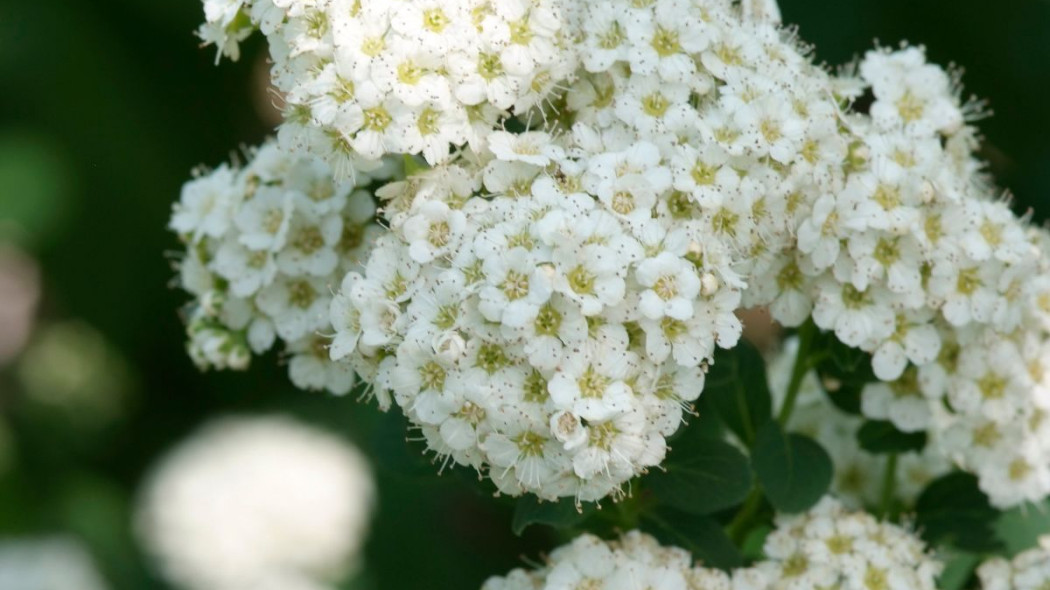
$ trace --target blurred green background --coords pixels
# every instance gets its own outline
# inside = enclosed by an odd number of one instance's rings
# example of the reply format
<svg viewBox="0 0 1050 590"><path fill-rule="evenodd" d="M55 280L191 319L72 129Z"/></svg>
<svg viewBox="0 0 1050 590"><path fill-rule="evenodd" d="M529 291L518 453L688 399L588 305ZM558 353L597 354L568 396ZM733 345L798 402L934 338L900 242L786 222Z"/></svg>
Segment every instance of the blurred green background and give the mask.
<svg viewBox="0 0 1050 590"><path fill-rule="evenodd" d="M171 252L179 246L165 227L171 206L194 165L222 163L238 146L258 144L273 128L260 98L263 43L253 38L240 62L214 66L214 49L200 49L192 32L203 17L200 4L192 0L0 0L0 268L31 283L35 272L43 288L28 349L15 357L0 348L0 538L69 531L87 544L114 589L165 588L136 547L127 522L137 487L155 459L210 416L226 413L277 411L292 413L356 441L368 454L391 456L375 467L381 484L380 508L367 549L366 586L378 588L477 588L487 575L504 572L554 543L542 530L517 538L510 533L510 503L495 499L462 469L439 477L403 444L399 421L354 401L294 391L275 358L261 359L246 373L198 373L183 351L183 328L176 311L186 297L172 288ZM987 100L995 116L980 123L987 143L983 153L1000 186L1014 194L1017 212L1032 208L1039 222L1050 217L1050 4L1044 0L782 0L785 21L796 24L821 61L839 65L872 46L873 39L891 47L903 40L926 45L932 61L962 65L966 92ZM0 335L17 342L17 319L0 314ZM20 286L0 286L0 307L14 308Z"/></svg>

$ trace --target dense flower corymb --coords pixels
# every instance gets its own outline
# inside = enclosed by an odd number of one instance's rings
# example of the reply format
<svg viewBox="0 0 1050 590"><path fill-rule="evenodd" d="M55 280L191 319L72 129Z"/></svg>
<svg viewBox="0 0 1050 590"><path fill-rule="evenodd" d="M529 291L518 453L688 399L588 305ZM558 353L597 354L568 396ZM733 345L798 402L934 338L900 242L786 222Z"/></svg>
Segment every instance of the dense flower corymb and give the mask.
<svg viewBox="0 0 1050 590"><path fill-rule="evenodd" d="M753 566L768 579L768 590L786 590L794 588L845 588L852 589L923 590L936 588L935 580L943 566L929 555L923 542L914 533L894 524L879 521L870 514L845 510L834 498L826 497L803 515L778 515L775 530L765 539L764 552L768 559Z"/></svg>
<svg viewBox="0 0 1050 590"><path fill-rule="evenodd" d="M448 160L455 146L483 144L500 119L548 101L576 68L566 9L575 5L557 0L425 0L393 3L385 0L325 0L301 2L274 0L205 1L206 22L198 32L206 42L217 44L220 53L237 59L239 42L256 27L265 34L270 45L273 84L285 94L285 120L278 134L284 148L319 156L344 173L390 153L421 154L430 164Z"/></svg>
<svg viewBox="0 0 1050 590"><path fill-rule="evenodd" d="M586 588L596 590L626 590L630 588L658 588L662 590L685 590L695 588L718 590L728 590L732 587L730 575L718 570L693 566L690 554L681 548L661 546L653 537L638 531L630 531L617 540L605 541L592 535L580 535L569 544L552 551L544 567L533 570L516 569L506 576L489 578L482 586L482 590L552 590L562 588ZM732 585L743 590L747 585Z"/></svg>
<svg viewBox="0 0 1050 590"><path fill-rule="evenodd" d="M922 48L876 49L836 76L815 65L768 0L543 1L207 0L201 37L234 58L238 42L256 28L269 40L272 79L287 101L278 144L262 151L316 170L314 189L301 187L301 174L273 174L258 186L250 172L223 167L187 185L171 224L189 246L181 277L198 299L190 314L192 354L204 364L239 367L279 336L293 355L292 378L302 387L347 391L355 372L369 382L382 407L396 401L436 454L486 473L504 493L595 500L622 491L622 484L663 460L666 444L699 394L717 347L734 347L741 329L735 310L763 305L786 327L809 319L847 345L870 353L877 382L862 391L861 414L908 432L928 432L930 464L952 463L975 474L994 504L1005 508L1050 494L1050 371L1045 369L1050 324L1049 235L1013 214L982 173L973 121L979 110L961 101L957 76L927 62ZM379 196L384 229L372 227L373 250L342 249L346 232L359 236L373 214L371 196L350 184ZM320 199L286 199L287 188L308 195L321 186ZM389 179L390 161L409 161L405 174Z"/></svg>
<svg viewBox="0 0 1050 590"><path fill-rule="evenodd" d="M252 353L258 354L270 349L278 338L285 343L291 380L300 388L343 394L349 392L355 381L352 369L329 361L330 328L328 313L331 291L347 272L360 268L370 243L381 229L372 222L376 209L370 192L363 190L373 179L360 173L354 182L335 182L328 166L316 159L292 157L270 143L248 153L250 160L242 169L223 165L185 184L181 200L175 204L170 226L186 244L186 252L179 262L180 286L196 297L187 308L189 352L199 366L242 369L248 365ZM389 173L381 167L372 174Z"/></svg>
<svg viewBox="0 0 1050 590"><path fill-rule="evenodd" d="M634 530L615 540L604 541L592 535L581 535L571 543L553 551L543 566L532 570L516 569L506 576L489 578L481 590L558 590L568 588L584 588L596 590L632 590L646 588L665 590L775 590L829 588L856 590L932 590L943 566L927 554L924 544L916 535L896 525L880 522L869 514L844 510L834 499L827 497L805 514L778 518L776 529L769 534L764 546L765 559L745 568L738 568L729 573L693 564L689 553L681 548L661 546L653 537Z"/></svg>

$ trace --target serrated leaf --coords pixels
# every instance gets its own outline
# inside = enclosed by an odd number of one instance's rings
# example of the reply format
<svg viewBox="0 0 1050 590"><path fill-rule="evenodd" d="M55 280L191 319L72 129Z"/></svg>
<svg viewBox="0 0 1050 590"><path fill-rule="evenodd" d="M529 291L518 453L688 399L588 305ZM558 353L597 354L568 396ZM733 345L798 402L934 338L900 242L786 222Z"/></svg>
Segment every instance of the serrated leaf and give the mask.
<svg viewBox="0 0 1050 590"><path fill-rule="evenodd" d="M941 477L929 484L920 496L916 504L916 525L929 545L949 543L957 548L969 551L982 552L994 551L1002 547L1002 543L993 530L993 526L1000 514L990 504L987 497L980 491L976 477L968 473L954 472Z"/></svg>
<svg viewBox="0 0 1050 590"><path fill-rule="evenodd" d="M529 495L519 499L516 503L512 521L512 530L515 535L521 535L526 528L533 524L540 524L558 528L566 528L574 526L586 519L594 509L592 505L583 505L579 509L571 499L563 499L555 502L541 501L534 496Z"/></svg>
<svg viewBox="0 0 1050 590"><path fill-rule="evenodd" d="M758 433L751 458L752 466L766 497L778 511L790 513L804 511L816 503L827 491L831 482L833 471L832 462L826 451L812 439L799 434L785 434L777 422L769 422Z"/></svg>
<svg viewBox="0 0 1050 590"><path fill-rule="evenodd" d="M661 507L656 510L643 514L641 528L665 544L680 547L689 550L696 559L706 566L727 570L743 565L743 558L739 551L725 533L721 525L711 517L685 513L668 507Z"/></svg>
<svg viewBox="0 0 1050 590"><path fill-rule="evenodd" d="M704 392L701 398L706 406L717 412L724 423L742 441L749 446L753 444L757 431L771 419L772 403L765 368L765 361L754 347L743 340L732 350L719 350L707 375Z"/></svg>
<svg viewBox="0 0 1050 590"><path fill-rule="evenodd" d="M921 451L926 445L927 437L925 432L907 433L899 430L890 421L880 421L868 420L858 430L856 436L861 448L871 453L895 453L913 451Z"/></svg>
<svg viewBox="0 0 1050 590"><path fill-rule="evenodd" d="M671 451L663 464L664 470L655 470L646 477L645 484L662 503L683 511L700 515L709 514L740 503L751 489L752 477L748 460L739 450L724 441L696 436L685 436L675 441Z"/></svg>

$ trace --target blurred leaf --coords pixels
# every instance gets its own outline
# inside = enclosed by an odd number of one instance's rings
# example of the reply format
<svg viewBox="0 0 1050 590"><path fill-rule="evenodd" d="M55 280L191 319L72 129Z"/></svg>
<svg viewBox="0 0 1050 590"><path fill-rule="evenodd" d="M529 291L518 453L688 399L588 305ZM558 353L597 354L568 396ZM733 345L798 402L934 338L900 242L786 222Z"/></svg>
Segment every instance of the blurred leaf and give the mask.
<svg viewBox="0 0 1050 590"><path fill-rule="evenodd" d="M68 212L71 180L69 166L54 146L42 138L26 134L7 133L0 138L0 221L0 237L12 237L31 246L37 246L46 236L53 235Z"/></svg>
<svg viewBox="0 0 1050 590"><path fill-rule="evenodd" d="M742 341L732 350L718 349L715 359L707 375L702 399L719 414L725 424L743 441L749 446L753 445L757 431L771 419L771 397L765 370L765 361L756 349L746 341Z"/></svg>
<svg viewBox="0 0 1050 590"><path fill-rule="evenodd" d="M835 406L845 412L856 415L860 414L860 395L864 385L877 380L871 367L871 356L863 351L849 347L839 341L833 332L822 332L814 343L813 354L821 359L816 365L818 376L825 393Z"/></svg>
<svg viewBox="0 0 1050 590"><path fill-rule="evenodd" d="M800 434L785 434L778 423L770 421L759 431L751 459L752 465L767 498L778 511L791 513L806 510L818 501L827 491L831 482L833 470L831 459L823 448L813 440Z"/></svg>
<svg viewBox="0 0 1050 590"><path fill-rule="evenodd" d="M944 569L937 580L937 587L941 590L962 590L972 578L975 569L981 561L981 556L972 553L962 552L952 552L942 558L945 565Z"/></svg>
<svg viewBox="0 0 1050 590"><path fill-rule="evenodd" d="M1028 503L1002 513L993 526L997 535L1004 543L1007 555L1013 555L1037 546L1039 537L1050 534L1050 501L1044 501L1036 504Z"/></svg>
<svg viewBox="0 0 1050 590"><path fill-rule="evenodd" d="M409 423L397 407L382 413L370 438L373 461L377 468L391 475L400 477L433 479L440 468L427 459L425 446L418 441L409 441Z"/></svg>
<svg viewBox="0 0 1050 590"><path fill-rule="evenodd" d="M830 339L828 346L831 360L839 371L843 374L852 375L857 375L859 371L862 372L865 366L870 366L871 359L870 355L856 348L850 347L844 344L835 337L833 332L829 332L825 335Z"/></svg>
<svg viewBox="0 0 1050 590"><path fill-rule="evenodd" d="M884 453L893 453L913 451L919 452L925 447L927 438L925 432L906 433L899 430L889 421L883 421L867 420L858 430L856 436L861 448L871 453L877 454Z"/></svg>
<svg viewBox="0 0 1050 590"><path fill-rule="evenodd" d="M861 415L860 404L862 385L844 383L834 377L831 377L825 374L820 374L820 379L825 392L828 398L836 408L846 413L853 415ZM835 384L834 388L829 386Z"/></svg>
<svg viewBox="0 0 1050 590"><path fill-rule="evenodd" d="M114 484L91 474L77 474L66 481L60 507L62 520L67 528L86 543L115 587L141 587L146 576L131 533L130 501L123 490Z"/></svg>
<svg viewBox="0 0 1050 590"><path fill-rule="evenodd" d="M664 470L654 470L644 480L645 484L661 502L680 510L699 515L710 514L737 504L745 498L752 486L752 476L747 458L733 446L720 440L697 436L685 436L675 441L671 451L663 464Z"/></svg>
<svg viewBox="0 0 1050 590"><path fill-rule="evenodd" d="M541 501L533 495L526 495L517 500L513 516L512 527L514 534L521 535L528 526L534 524L542 524L557 528L567 528L577 525L587 518L594 510L594 504L588 504L577 507L573 501L565 499L555 502Z"/></svg>
<svg viewBox="0 0 1050 590"><path fill-rule="evenodd" d="M376 583L371 574L367 569L363 569L355 573L338 585L338 590L374 590L377 588Z"/></svg>
<svg viewBox="0 0 1050 590"><path fill-rule="evenodd" d="M991 506L986 496L980 491L976 477L968 473L954 472L941 477L929 484L920 496L916 504L916 524L924 539L931 545L949 543L960 549L977 552L995 551L1003 547L1003 543L995 534L993 526L999 515Z"/></svg>
<svg viewBox="0 0 1050 590"><path fill-rule="evenodd" d="M742 554L748 561L759 561L765 558L764 549L764 545L766 538L772 531L772 527L765 525L761 525L750 530L745 537L741 547Z"/></svg>
<svg viewBox="0 0 1050 590"><path fill-rule="evenodd" d="M642 515L642 528L664 544L680 547L689 550L696 559L706 566L726 570L743 565L743 558L739 551L725 533L721 525L711 517L689 514L666 507L662 507Z"/></svg>
<svg viewBox="0 0 1050 590"><path fill-rule="evenodd" d="M404 172L406 176L411 176L422 170L429 168L425 160L417 156L407 154L403 154L403 162Z"/></svg>

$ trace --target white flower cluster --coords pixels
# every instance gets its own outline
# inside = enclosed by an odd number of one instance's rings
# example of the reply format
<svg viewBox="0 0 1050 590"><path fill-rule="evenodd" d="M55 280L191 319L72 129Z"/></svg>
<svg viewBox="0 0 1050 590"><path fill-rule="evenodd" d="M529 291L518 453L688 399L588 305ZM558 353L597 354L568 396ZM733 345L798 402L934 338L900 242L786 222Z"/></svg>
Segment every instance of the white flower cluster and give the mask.
<svg viewBox="0 0 1050 590"><path fill-rule="evenodd" d="M448 159L454 146L478 146L511 110L520 114L543 102L574 72L576 65L560 0L421 0L401 3L387 0L205 0L206 22L198 33L206 42L218 45L221 53L237 58L237 43L255 25L266 35L271 50L273 84L284 94L286 119L278 134L284 147L318 155L343 172L389 153L422 154L431 165Z"/></svg>
<svg viewBox="0 0 1050 590"><path fill-rule="evenodd" d="M337 247L334 227L361 228L372 214L367 194L328 187L329 198L296 200L282 215L301 221L267 232L259 209L294 178L271 174L269 184L243 181L256 175L223 168L188 185L171 225L191 244L182 280L200 298L192 322L195 356L215 365L240 365L279 335L309 368L292 371L297 383L345 392L355 371L373 384L383 407L396 400L438 455L484 470L505 493L598 500L659 461L684 411L699 394L716 346L733 347L741 330L735 309L767 305L778 322L795 327L809 318L847 345L872 353L874 373L883 381L863 391L863 414L910 432L927 430L944 456L974 474L998 507L1050 494L1050 373L1042 366L1050 348L1050 238L1011 212L982 175L972 121L979 109L961 103L956 77L927 62L922 48L871 51L854 70L834 76L815 66L791 32L778 27L775 2L717 0L206 0L202 37L236 58L238 41L257 27L269 40L273 81L288 102L278 140L289 153L309 153L326 162L303 164L331 183L372 169L385 154L418 154L435 166L379 188L388 225L362 268ZM326 287L342 284L325 320Z"/></svg>
<svg viewBox="0 0 1050 590"><path fill-rule="evenodd" d="M846 511L832 498L826 497L806 514L777 518L777 528L767 536L764 547L766 559L729 573L692 565L689 553L682 549L662 546L653 538L637 531L631 531L618 540L607 542L588 534L578 537L570 544L554 550L543 567L529 571L518 568L504 577L493 577L486 581L481 590L558 590L570 588L584 588L596 590L633 590L643 588L666 590L775 590L825 588L840 588L844 590L932 590L942 565L927 554L923 542L914 534L900 526L880 522L867 513Z"/></svg>
<svg viewBox="0 0 1050 590"><path fill-rule="evenodd" d="M787 429L807 435L817 441L831 456L834 467L834 477L830 492L848 508L876 507L882 500L883 478L888 467L886 455L876 455L861 449L856 434L864 419L840 410L827 397L815 371L809 371L803 379ZM894 498L906 506L911 506L928 483L950 471L952 465L940 450L935 440L929 440L922 452L910 451L896 454ZM768 377L775 408L783 403L799 341L793 337L786 340L768 365Z"/></svg>
<svg viewBox="0 0 1050 590"><path fill-rule="evenodd" d="M712 263L694 262L704 236L677 225L667 210L670 171L660 166L659 148L645 142L589 155L537 131L518 135L497 132L485 166L441 166L380 189L391 231L378 239L364 272L348 274L332 304L333 360L348 358L360 374L371 375L380 400L390 393L438 454L487 471L501 490L514 496L527 491L549 499L570 495L586 500L598 500L665 456L665 439L681 425L683 409L699 395L715 345L734 346L742 329L733 311L739 305L740 291L727 282L728 271Z"/></svg>
<svg viewBox="0 0 1050 590"><path fill-rule="evenodd" d="M1040 541L1040 547L1027 550L1017 555L1010 560L999 557L993 558L981 564L977 571L982 590L1040 590L1047 587L1050 582L1050 537L1042 537Z"/></svg>
<svg viewBox="0 0 1050 590"><path fill-rule="evenodd" d="M351 368L329 361L327 347L331 331L327 314L332 291L346 273L359 268L367 253L367 246L381 230L374 222L375 206L370 192L362 189L371 179L358 174L356 184L334 182L329 167L318 160L294 158L270 143L248 154L251 160L243 169L223 165L185 184L169 224L187 246L180 263L180 286L197 297L188 308L188 350L200 367L245 369L252 353L258 354L270 349L279 337L288 353L290 378L300 388L344 394L355 384Z"/></svg>
<svg viewBox="0 0 1050 590"><path fill-rule="evenodd" d="M873 51L860 63L858 84L875 97L869 114L844 114L841 119L851 146L827 193L808 196L792 248L772 267L777 272L755 275L744 300L769 305L776 320L795 326L811 313L818 327L832 331L843 343L873 353L873 371L884 383L871 384L862 393L862 413L868 418L889 421L905 432L929 431L947 457L980 477L981 487L998 507L1044 498L1050 490L1050 421L1044 420L1050 401L1045 360L1048 350L1045 278L1050 265L1045 233L1016 218L979 175L980 164L973 156L975 130L963 124L967 108L960 105L953 79L938 67L926 64L922 50L912 47L895 52Z"/></svg>
<svg viewBox="0 0 1050 590"><path fill-rule="evenodd" d="M943 566L926 552L925 545L917 535L900 526L878 520L865 512L848 512L832 497L826 497L806 513L799 515L779 515L776 520L776 529L765 539L764 552L767 559L753 566L768 579L767 590L785 590L797 588L841 588L845 590L920 590L936 588L935 581Z"/></svg>
<svg viewBox="0 0 1050 590"><path fill-rule="evenodd" d="M630 531L617 540L606 541L589 534L580 535L570 543L553 551L542 568L529 571L522 569L513 570L506 577L491 577L482 586L482 590L557 590L573 588L585 588L589 590L633 590L643 588L670 590L747 590L749 586L732 584L730 576L718 570L694 566L689 552L681 548L661 546L655 538L638 531Z"/></svg>
<svg viewBox="0 0 1050 590"><path fill-rule="evenodd" d="M157 560L166 578L187 590L330 590L349 572L364 540L375 499L374 484L367 463L356 449L334 436L283 417L226 418L207 425L163 460L149 479L140 499L135 524L141 540Z"/></svg>
<svg viewBox="0 0 1050 590"><path fill-rule="evenodd" d="M577 121L566 133L492 131L486 149L379 189L391 232L378 240L365 273L348 275L332 307L333 359L349 357L360 374L373 375L377 391L388 390L438 454L487 471L502 492L592 500L617 492L623 482L663 460L666 437L680 426L684 410L702 391L703 373L717 346L733 347L742 329L733 312L740 307L744 278L761 266L790 239L790 174L806 178L819 176L800 154L813 132L846 146L836 132L837 110L825 73L813 66L769 24L746 21L726 3L587 3L582 21L602 24L580 42L585 66L565 97L565 113ZM769 120L749 99L763 88L770 94L762 109L785 104L770 93L783 89L824 124L805 126L792 109L784 121ZM797 129L789 142L768 139Z"/></svg>

